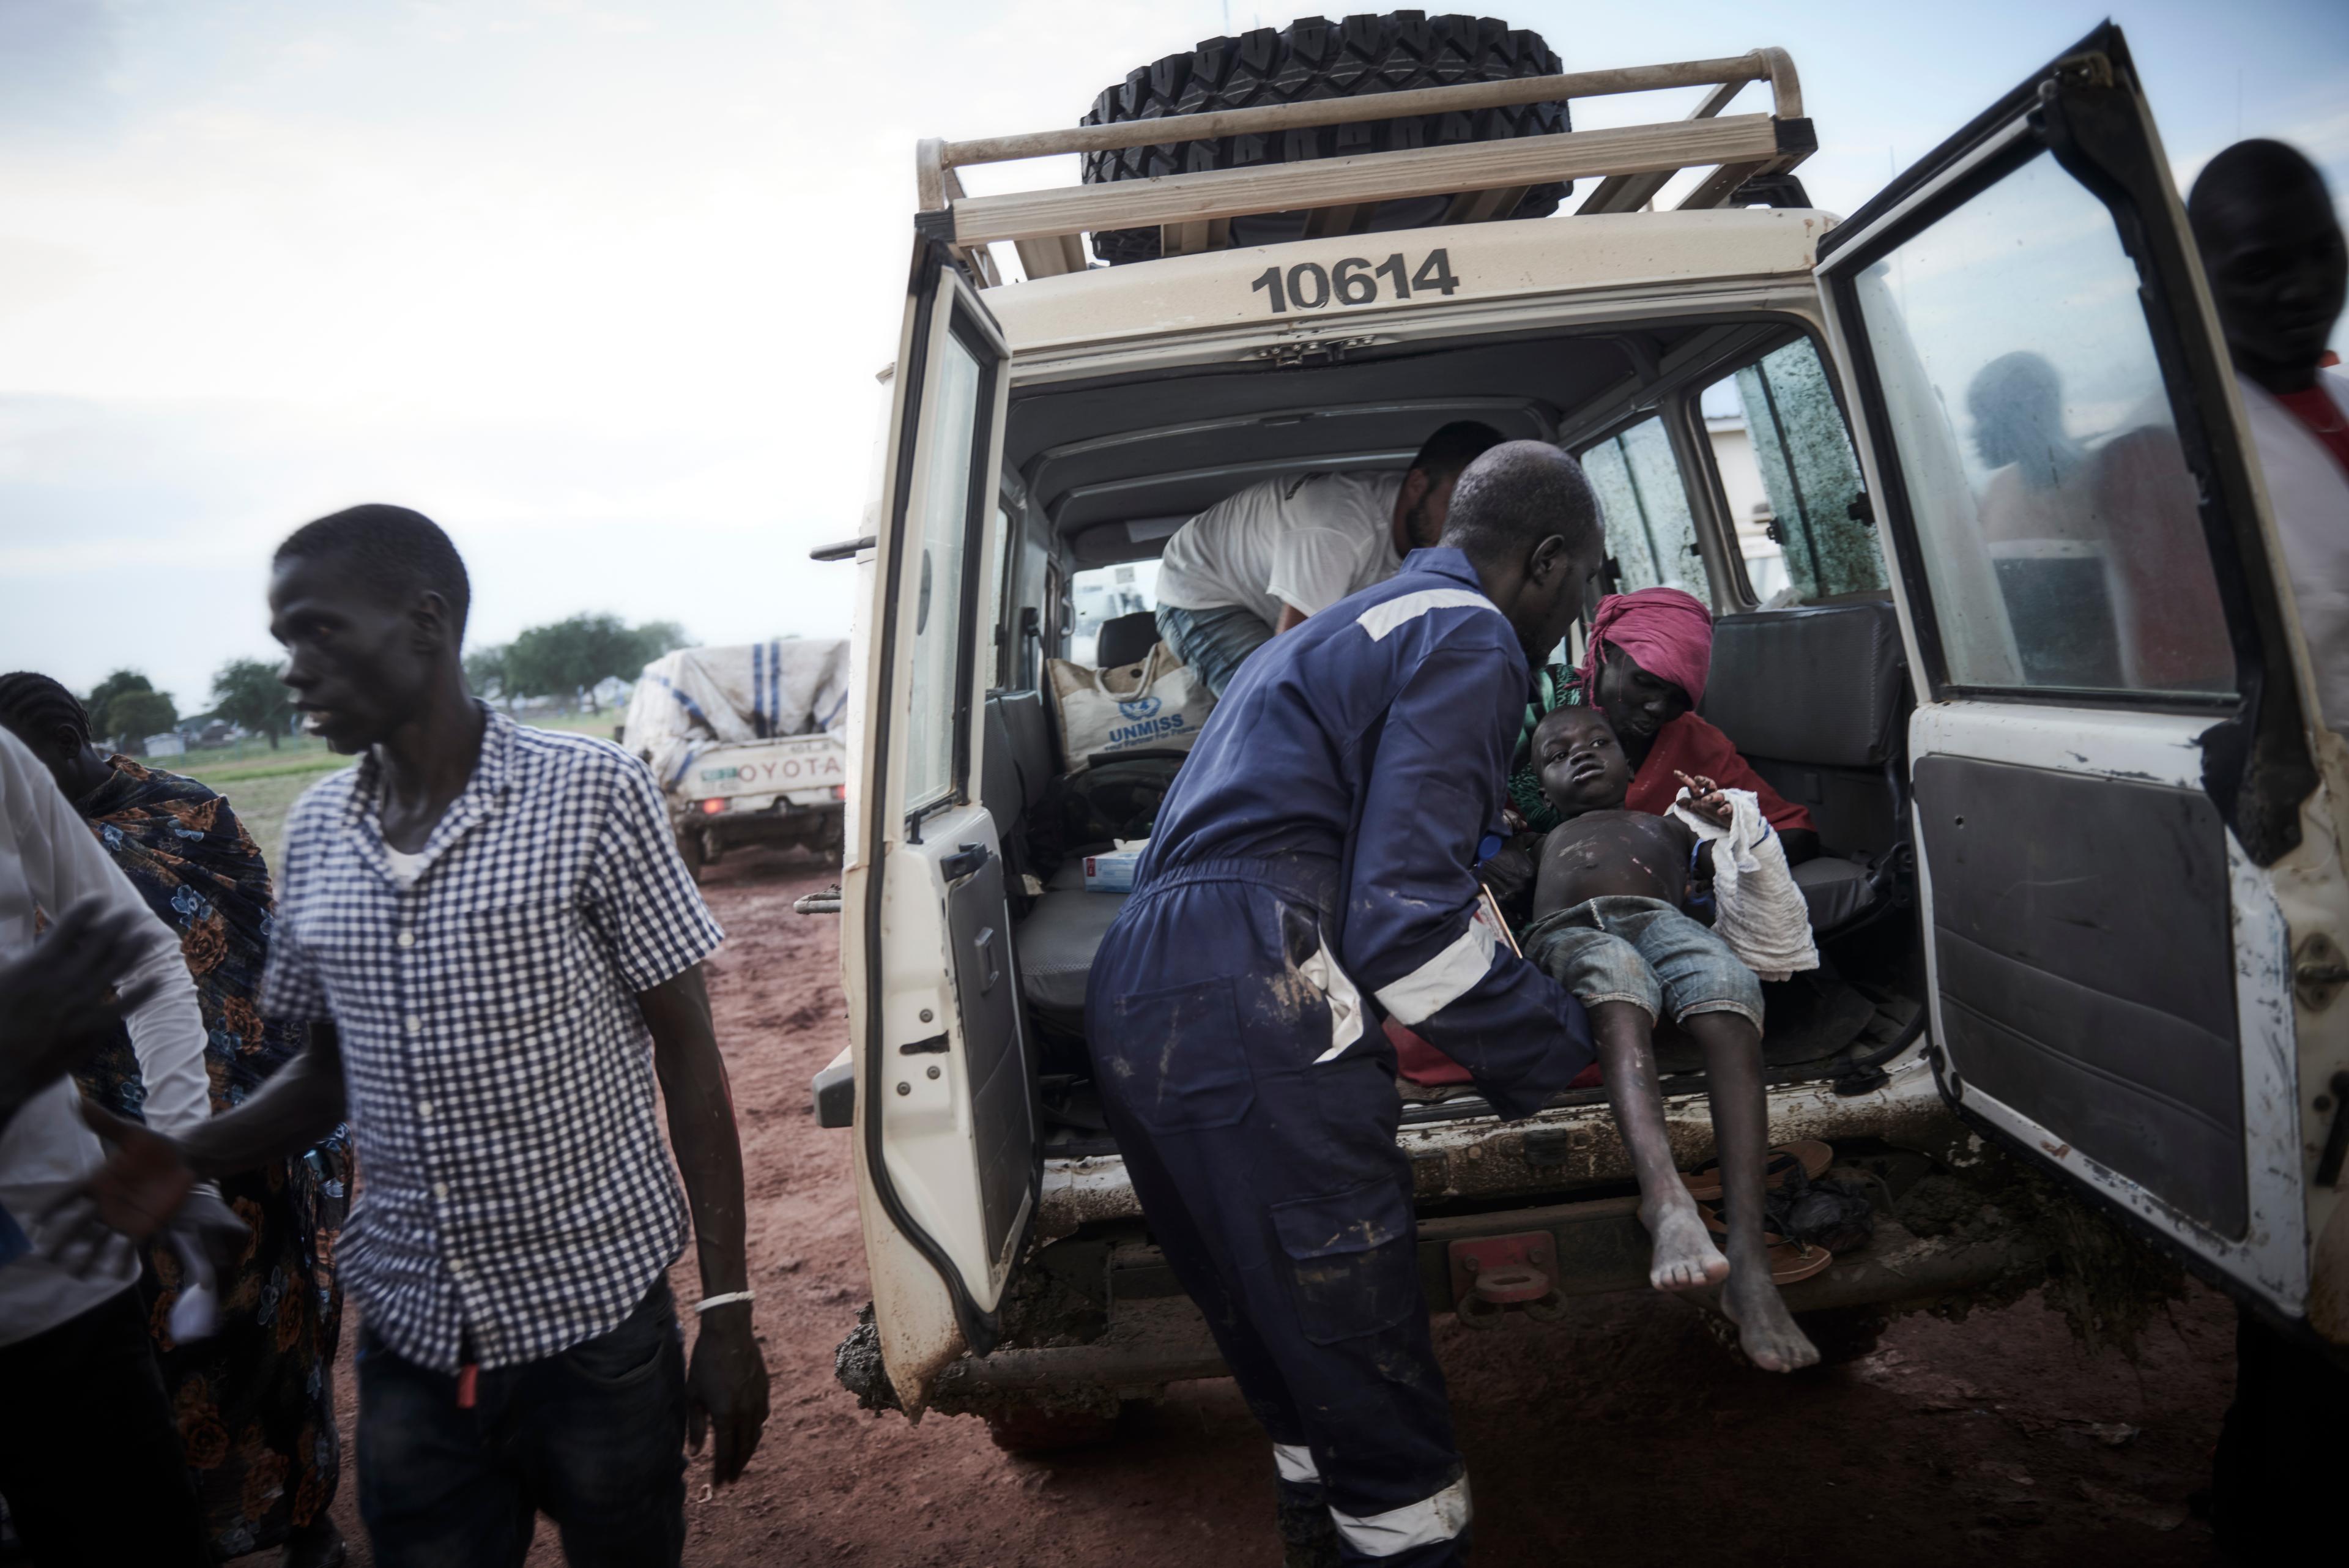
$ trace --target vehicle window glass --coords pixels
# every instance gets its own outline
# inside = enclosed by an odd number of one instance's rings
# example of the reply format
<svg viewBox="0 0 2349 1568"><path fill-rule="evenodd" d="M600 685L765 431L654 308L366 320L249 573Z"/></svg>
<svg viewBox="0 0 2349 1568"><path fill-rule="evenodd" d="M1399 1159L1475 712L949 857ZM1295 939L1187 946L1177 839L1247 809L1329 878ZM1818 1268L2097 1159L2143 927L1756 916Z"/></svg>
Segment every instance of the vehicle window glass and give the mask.
<svg viewBox="0 0 2349 1568"><path fill-rule="evenodd" d="M1154 585L1160 563L1153 559L1078 571L1071 579L1074 610L1069 658L1087 667L1093 664L1098 634L1102 623L1124 615L1155 610Z"/></svg>
<svg viewBox="0 0 2349 1568"><path fill-rule="evenodd" d="M1695 543L1693 521L1680 468L1661 418L1651 417L1579 454L1602 505L1609 553L1618 566L1619 592L1665 585L1681 587L1709 602L1709 585Z"/></svg>
<svg viewBox="0 0 2349 1568"><path fill-rule="evenodd" d="M2043 152L1902 244L1854 280L1866 343L1883 389L1885 429L1902 474L1949 680L1961 687L2229 694L2235 687L2232 655L2198 508L2198 487L2186 464L2140 300L2139 277L2103 204Z"/></svg>
<svg viewBox="0 0 2349 1568"><path fill-rule="evenodd" d="M953 793L958 692L967 535L973 528L972 466L978 446L982 373L979 359L958 337L949 337L922 417L926 425L917 493L919 508L911 582L914 619L905 802L907 812L918 811Z"/></svg>
<svg viewBox="0 0 2349 1568"><path fill-rule="evenodd" d="M1854 449L1816 348L1808 339L1797 339L1707 389L1702 401L1704 422L1753 594L1764 604L1783 594L1804 602L1888 586L1875 531L1853 513L1864 488Z"/></svg>

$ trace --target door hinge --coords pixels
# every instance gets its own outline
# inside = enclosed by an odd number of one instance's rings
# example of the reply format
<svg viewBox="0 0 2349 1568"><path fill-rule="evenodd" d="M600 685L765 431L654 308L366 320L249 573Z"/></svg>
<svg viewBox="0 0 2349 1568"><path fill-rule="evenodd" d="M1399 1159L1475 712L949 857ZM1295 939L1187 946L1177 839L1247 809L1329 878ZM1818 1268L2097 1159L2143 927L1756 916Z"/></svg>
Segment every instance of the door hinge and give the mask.
<svg viewBox="0 0 2349 1568"><path fill-rule="evenodd" d="M2324 932L2313 933L2302 943L2294 958L2294 988L2301 1004L2313 1012L2327 1009L2349 981L2349 963L2339 948Z"/></svg>

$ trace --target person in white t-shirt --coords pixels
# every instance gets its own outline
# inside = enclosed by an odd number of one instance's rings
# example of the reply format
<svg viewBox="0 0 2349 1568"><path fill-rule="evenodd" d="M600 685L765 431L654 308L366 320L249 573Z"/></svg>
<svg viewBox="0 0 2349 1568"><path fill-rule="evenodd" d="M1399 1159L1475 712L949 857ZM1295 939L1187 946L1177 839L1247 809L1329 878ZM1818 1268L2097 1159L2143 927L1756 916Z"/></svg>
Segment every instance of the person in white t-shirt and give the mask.
<svg viewBox="0 0 2349 1568"><path fill-rule="evenodd" d="M93 1033L125 1024L146 1085L146 1122L173 1135L191 1131L210 1115L204 1024L181 943L114 865L39 760L11 732L0 728L0 1490L34 1561L198 1567L212 1561L176 1419L155 1358L135 1250L116 1247L87 1267L74 1268L46 1256L43 1220L53 1203L104 1165L105 1150L78 1111L79 1093L68 1073Z"/></svg>
<svg viewBox="0 0 2349 1568"><path fill-rule="evenodd" d="M1260 645L1343 597L1391 577L1411 550L1433 545L1442 533L1458 475L1473 460L1505 439L1498 431L1475 421L1455 421L1433 432L1404 472L1348 471L1269 480L1242 491L1192 518L1168 541L1155 587L1159 634L1211 691L1220 697L1240 664Z"/></svg>

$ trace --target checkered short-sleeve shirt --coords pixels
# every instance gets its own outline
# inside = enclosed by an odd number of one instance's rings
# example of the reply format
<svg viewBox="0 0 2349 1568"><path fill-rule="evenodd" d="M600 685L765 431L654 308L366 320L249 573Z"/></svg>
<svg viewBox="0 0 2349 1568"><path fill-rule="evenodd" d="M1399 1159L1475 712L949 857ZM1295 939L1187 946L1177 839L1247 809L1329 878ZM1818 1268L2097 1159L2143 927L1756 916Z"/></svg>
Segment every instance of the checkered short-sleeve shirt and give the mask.
<svg viewBox="0 0 2349 1568"><path fill-rule="evenodd" d="M398 1355L425 1366L454 1371L464 1335L485 1368L545 1357L617 1325L684 1246L687 1214L658 1128L650 1038L634 997L698 963L722 940L676 849L657 789L643 765L610 742L522 727L491 711L475 774L431 834L412 885L400 887L386 857L378 817L379 778L372 757L310 789L292 812L262 1012L275 1016L333 1019L338 1031L364 1189L338 1243L338 1272L372 1327Z"/></svg>

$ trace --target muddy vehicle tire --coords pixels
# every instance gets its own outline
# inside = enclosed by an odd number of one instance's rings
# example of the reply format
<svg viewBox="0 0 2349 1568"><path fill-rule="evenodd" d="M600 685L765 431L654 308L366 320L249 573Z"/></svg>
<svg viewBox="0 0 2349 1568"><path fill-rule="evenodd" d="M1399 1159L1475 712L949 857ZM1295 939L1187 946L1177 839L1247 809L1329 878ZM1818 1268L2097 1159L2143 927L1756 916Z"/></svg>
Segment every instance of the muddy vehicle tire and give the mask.
<svg viewBox="0 0 2349 1568"><path fill-rule="evenodd" d="M991 1439L1000 1450L1014 1456L1042 1454L1105 1444L1115 1439L1118 1417L1090 1409L1058 1408L1021 1403L989 1412L984 1417Z"/></svg>
<svg viewBox="0 0 2349 1568"><path fill-rule="evenodd" d="M1353 16L1335 24L1319 16L1300 17L1286 27L1212 39L1136 69L1098 97L1083 125L1123 123L1161 117L1556 74L1562 63L1538 35L1492 18L1402 11L1383 16ZM1084 154L1081 177L1088 183L1563 132L1569 129L1568 105L1561 101L1488 109L1475 112L1304 128L1272 136L1247 134ZM1436 196L1379 203L1355 226L1378 231L1423 226L1439 221L1452 198ZM1236 246L1278 243L1302 237L1309 213L1300 211L1234 219L1230 242ZM1158 229L1097 232L1092 238L1096 256L1112 265L1157 258L1161 253ZM1553 182L1528 189L1510 216L1527 218L1551 215L1572 187Z"/></svg>
<svg viewBox="0 0 2349 1568"><path fill-rule="evenodd" d="M706 865L702 835L698 827L689 827L678 833L676 836L679 854L696 884L703 882Z"/></svg>

